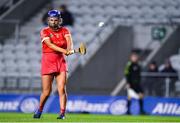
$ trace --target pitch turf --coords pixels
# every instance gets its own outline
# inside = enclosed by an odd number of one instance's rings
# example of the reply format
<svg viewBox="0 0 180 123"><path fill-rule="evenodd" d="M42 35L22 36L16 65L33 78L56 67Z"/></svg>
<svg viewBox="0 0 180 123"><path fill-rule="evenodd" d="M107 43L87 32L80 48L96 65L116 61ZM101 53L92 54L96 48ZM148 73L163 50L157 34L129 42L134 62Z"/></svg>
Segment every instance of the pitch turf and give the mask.
<svg viewBox="0 0 180 123"><path fill-rule="evenodd" d="M0 122L52 122L72 122L76 123L81 122L85 123L86 122L103 122L101 123L108 122L135 122L139 123L152 122L180 122L180 117L168 116L144 116L131 116L123 115L119 116L107 115L101 115L83 114L67 114L65 120L57 120L57 114L43 114L41 119L34 119L32 118L33 114L14 113L0 113Z"/></svg>

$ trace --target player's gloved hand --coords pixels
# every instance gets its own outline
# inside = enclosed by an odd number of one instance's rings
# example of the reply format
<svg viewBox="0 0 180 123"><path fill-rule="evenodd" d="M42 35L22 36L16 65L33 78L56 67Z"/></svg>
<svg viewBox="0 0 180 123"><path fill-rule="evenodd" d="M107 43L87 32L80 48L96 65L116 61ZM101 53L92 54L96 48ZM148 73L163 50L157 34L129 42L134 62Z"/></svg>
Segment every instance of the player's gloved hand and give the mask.
<svg viewBox="0 0 180 123"><path fill-rule="evenodd" d="M67 56L72 54L76 52L73 50L67 50L66 54Z"/></svg>
<svg viewBox="0 0 180 123"><path fill-rule="evenodd" d="M75 52L75 50L69 50L69 55L76 53Z"/></svg>

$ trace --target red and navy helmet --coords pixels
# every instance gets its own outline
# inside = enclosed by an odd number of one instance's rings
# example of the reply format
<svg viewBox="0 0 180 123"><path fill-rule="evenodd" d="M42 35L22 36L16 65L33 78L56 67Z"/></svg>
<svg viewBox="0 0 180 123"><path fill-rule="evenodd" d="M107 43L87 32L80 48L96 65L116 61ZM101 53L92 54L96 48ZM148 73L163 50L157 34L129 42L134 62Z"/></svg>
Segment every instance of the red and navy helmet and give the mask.
<svg viewBox="0 0 180 123"><path fill-rule="evenodd" d="M56 17L60 18L61 16L61 15L60 11L56 10L50 10L48 13L48 17Z"/></svg>

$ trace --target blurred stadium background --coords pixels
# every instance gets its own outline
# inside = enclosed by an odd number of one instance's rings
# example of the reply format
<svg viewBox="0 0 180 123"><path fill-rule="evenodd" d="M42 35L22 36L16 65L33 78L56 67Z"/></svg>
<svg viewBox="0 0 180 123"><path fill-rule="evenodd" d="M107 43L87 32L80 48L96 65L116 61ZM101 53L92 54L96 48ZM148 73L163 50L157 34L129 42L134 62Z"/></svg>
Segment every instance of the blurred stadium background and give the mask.
<svg viewBox="0 0 180 123"><path fill-rule="evenodd" d="M180 22L180 0L36 0L1 0L0 3L0 101L1 105L0 111L4 112L9 111L13 111L24 112L20 109L14 110L9 108L9 103L7 110L2 108L6 102L14 100L19 97L25 98L27 95L36 96L40 94L41 90L40 68L41 50L41 43L39 35L40 29L44 27L42 20L43 14L48 11L49 6L58 9L60 5L65 4L72 13L75 20L74 25L67 27L71 30L75 48L77 48L80 42L86 43L87 47L87 55L83 56L77 55L73 55L68 57L69 74L67 87L68 93L73 100L79 100L83 99L92 100L93 98L93 103L101 103L100 99L105 100L111 99L116 100L116 97L125 99L126 93L124 75L123 71L132 50L137 51L140 56L143 69L142 76L142 84L147 98L146 107L154 99L166 103L170 102L175 105L173 109L171 108L168 110L174 110L170 113L162 113L162 115L180 115L180 56L180 30L179 26ZM147 72L148 63L156 61L160 70L164 67L164 63L168 58L177 73L151 73ZM54 82L53 87L53 94L56 95L56 86ZM29 101L28 103L32 104L32 108L35 102ZM55 112L47 109L46 112ZM150 114L154 113L146 111ZM127 112L120 112L124 114Z"/></svg>

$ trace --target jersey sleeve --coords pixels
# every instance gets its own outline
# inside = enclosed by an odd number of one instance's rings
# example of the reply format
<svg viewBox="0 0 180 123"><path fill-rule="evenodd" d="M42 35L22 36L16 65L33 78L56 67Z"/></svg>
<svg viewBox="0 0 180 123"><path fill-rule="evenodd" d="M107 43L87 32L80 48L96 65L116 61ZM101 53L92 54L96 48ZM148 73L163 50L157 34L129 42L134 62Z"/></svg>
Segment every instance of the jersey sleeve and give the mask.
<svg viewBox="0 0 180 123"><path fill-rule="evenodd" d="M48 31L44 29L42 29L40 33L41 41L42 43L45 39L49 39L50 38L49 35Z"/></svg>
<svg viewBox="0 0 180 123"><path fill-rule="evenodd" d="M70 33L69 29L68 29L64 27L63 30L64 36L70 35Z"/></svg>
<svg viewBox="0 0 180 123"><path fill-rule="evenodd" d="M128 83L132 82L130 80L130 70L131 62L128 62L125 68L124 73L124 74L126 78L127 83Z"/></svg>

